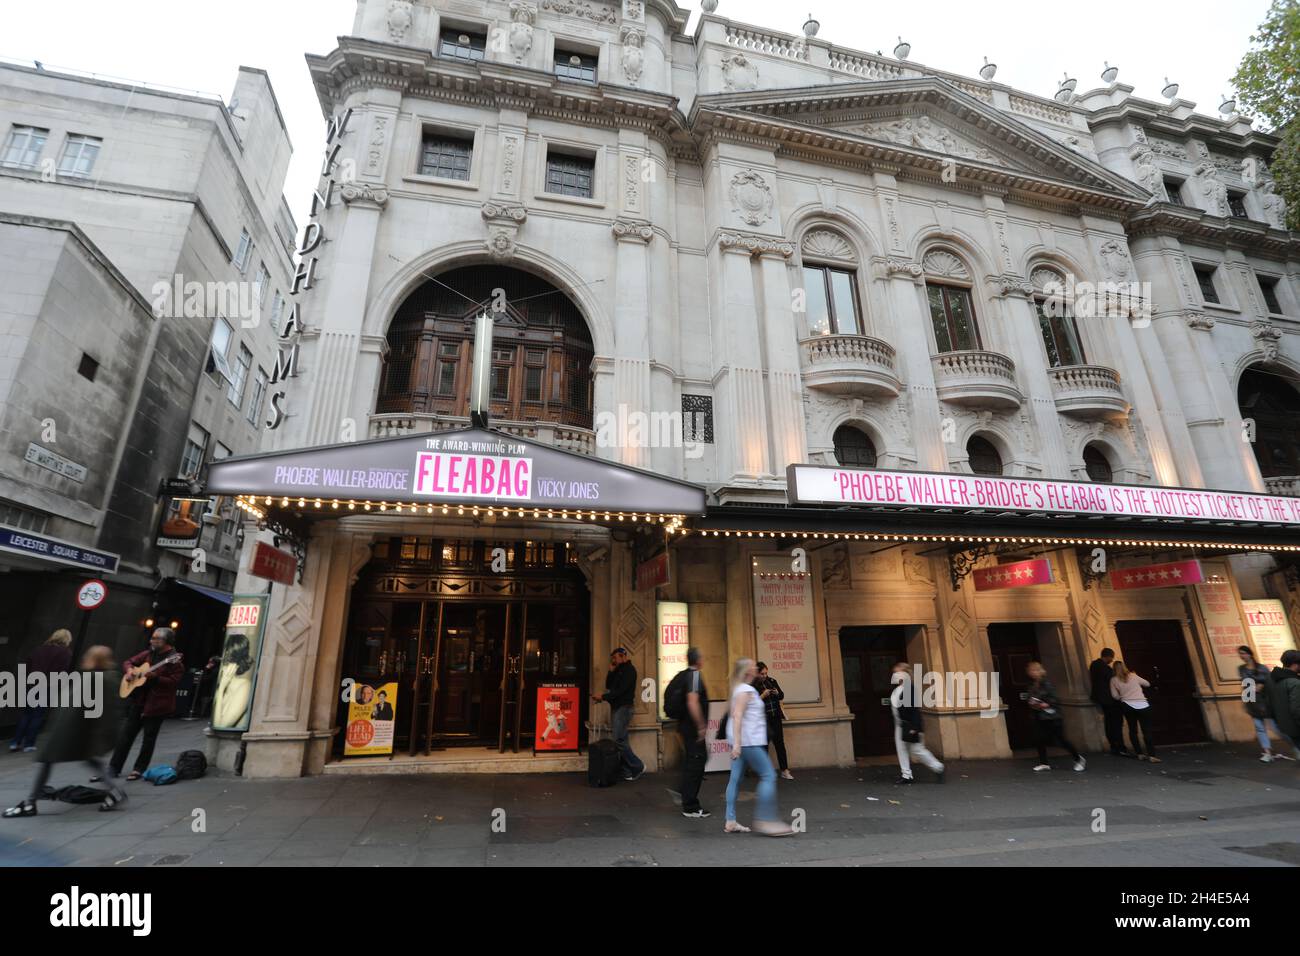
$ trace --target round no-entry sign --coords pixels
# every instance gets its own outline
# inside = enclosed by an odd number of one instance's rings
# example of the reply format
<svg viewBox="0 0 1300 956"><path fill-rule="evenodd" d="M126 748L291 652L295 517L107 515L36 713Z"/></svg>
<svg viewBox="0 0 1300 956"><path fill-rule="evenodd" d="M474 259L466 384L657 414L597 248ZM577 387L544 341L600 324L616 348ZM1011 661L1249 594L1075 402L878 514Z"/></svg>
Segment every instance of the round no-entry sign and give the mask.
<svg viewBox="0 0 1300 956"><path fill-rule="evenodd" d="M92 580L84 583L80 588L77 595L77 602L80 608L87 611L95 609L103 603L107 596L108 590L106 584L99 580Z"/></svg>

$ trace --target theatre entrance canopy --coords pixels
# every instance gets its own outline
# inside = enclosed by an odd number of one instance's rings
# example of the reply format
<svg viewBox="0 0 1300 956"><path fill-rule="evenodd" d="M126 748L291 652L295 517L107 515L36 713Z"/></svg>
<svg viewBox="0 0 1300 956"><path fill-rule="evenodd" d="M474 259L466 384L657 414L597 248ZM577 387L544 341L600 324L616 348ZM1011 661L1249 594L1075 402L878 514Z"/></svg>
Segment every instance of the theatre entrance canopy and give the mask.
<svg viewBox="0 0 1300 956"><path fill-rule="evenodd" d="M245 510L262 519L336 517L352 513L392 512L405 515L496 516L608 523L648 520L676 531L688 517L705 514L705 491L698 486L580 454L560 450L518 436L489 429L472 428L224 459L209 466L208 493L235 496Z"/></svg>

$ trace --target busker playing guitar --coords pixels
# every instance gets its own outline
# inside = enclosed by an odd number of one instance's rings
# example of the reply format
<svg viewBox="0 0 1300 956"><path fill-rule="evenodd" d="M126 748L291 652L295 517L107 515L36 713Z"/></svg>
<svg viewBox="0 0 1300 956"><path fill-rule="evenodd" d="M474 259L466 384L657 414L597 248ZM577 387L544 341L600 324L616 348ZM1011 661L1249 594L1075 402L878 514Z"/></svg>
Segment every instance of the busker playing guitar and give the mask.
<svg viewBox="0 0 1300 956"><path fill-rule="evenodd" d="M124 674L126 681L138 680L141 670L147 670L144 681L128 696L125 715L116 748L110 761L108 772L110 778L118 778L138 734L144 729L143 741L133 771L125 778L129 781L138 780L149 767L163 720L174 713L177 687L184 674L182 656L173 646L175 635L171 628L161 627L152 632L149 648L127 660Z"/></svg>

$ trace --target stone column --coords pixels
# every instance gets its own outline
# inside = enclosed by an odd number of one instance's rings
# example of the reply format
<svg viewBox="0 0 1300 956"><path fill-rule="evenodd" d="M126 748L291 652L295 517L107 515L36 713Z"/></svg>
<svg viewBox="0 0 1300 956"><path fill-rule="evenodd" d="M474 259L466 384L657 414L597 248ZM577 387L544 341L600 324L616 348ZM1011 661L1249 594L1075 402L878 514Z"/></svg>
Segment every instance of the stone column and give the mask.
<svg viewBox="0 0 1300 956"><path fill-rule="evenodd" d="M764 251L759 260L763 305L763 333L766 346L767 388L772 448L772 466L777 476L782 478L788 465L807 462L807 444L800 363L800 348L793 314L788 260L794 248L783 243Z"/></svg>
<svg viewBox="0 0 1300 956"><path fill-rule="evenodd" d="M614 318L615 351L614 376L615 403L612 411L620 423L629 422L633 425L618 435L620 462L635 467L648 467L650 457L648 443L657 437L650 425L653 410L650 389L650 322L649 305L652 297L648 246L654 239L653 227L643 221L619 218L612 228L617 243Z"/></svg>
<svg viewBox="0 0 1300 956"><path fill-rule="evenodd" d="M923 271L920 265L903 258L891 258L877 263L878 278L884 280L890 322L887 339L897 350L898 373L905 389L897 401L903 404L909 419L917 468L926 471L948 471L948 451L943 442L942 421L946 413L938 400L931 357L931 344L928 329L931 321L925 299Z"/></svg>
<svg viewBox="0 0 1300 956"><path fill-rule="evenodd" d="M767 240L736 234L723 234L718 241L721 271L721 303L714 320L715 397L717 401L717 421L728 423L727 429L717 434L720 455L718 475L723 483L756 484L774 477L769 448L769 421L760 342L756 326L757 304L755 295L752 256Z"/></svg>

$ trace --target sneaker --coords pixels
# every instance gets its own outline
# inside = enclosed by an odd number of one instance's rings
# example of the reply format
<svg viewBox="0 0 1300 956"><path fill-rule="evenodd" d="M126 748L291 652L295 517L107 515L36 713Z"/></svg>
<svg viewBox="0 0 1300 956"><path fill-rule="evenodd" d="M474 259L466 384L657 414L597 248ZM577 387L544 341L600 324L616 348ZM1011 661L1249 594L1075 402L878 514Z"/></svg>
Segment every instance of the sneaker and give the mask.
<svg viewBox="0 0 1300 956"><path fill-rule="evenodd" d="M31 753L35 752L37 748L34 746L23 747L23 753Z"/></svg>
<svg viewBox="0 0 1300 956"><path fill-rule="evenodd" d="M634 773L626 774L623 778L624 780L629 782L638 780L645 772L644 768Z"/></svg>
<svg viewBox="0 0 1300 956"><path fill-rule="evenodd" d="M1260 757L1260 762L1267 763L1273 762L1274 758L1272 754L1268 753L1263 753Z"/></svg>
<svg viewBox="0 0 1300 956"><path fill-rule="evenodd" d="M794 778L791 772L787 769L780 772L780 778L787 780L793 780Z"/></svg>
<svg viewBox="0 0 1300 956"><path fill-rule="evenodd" d="M700 819L707 818L711 816L710 812L702 808L694 811L683 811L682 813L683 817L695 819Z"/></svg>
<svg viewBox="0 0 1300 956"><path fill-rule="evenodd" d="M1043 772L1050 771L1051 769L1050 765L1043 763L1033 767L1033 772Z"/></svg>
<svg viewBox="0 0 1300 956"><path fill-rule="evenodd" d="M1081 772L1086 770L1086 760L1084 757L1080 756L1072 768L1076 772Z"/></svg>
<svg viewBox="0 0 1300 956"><path fill-rule="evenodd" d="M911 785L914 781L912 777L901 777L895 780L895 785Z"/></svg>
<svg viewBox="0 0 1300 956"><path fill-rule="evenodd" d="M9 752L15 752L19 749L17 743L11 743L8 747Z"/></svg>

